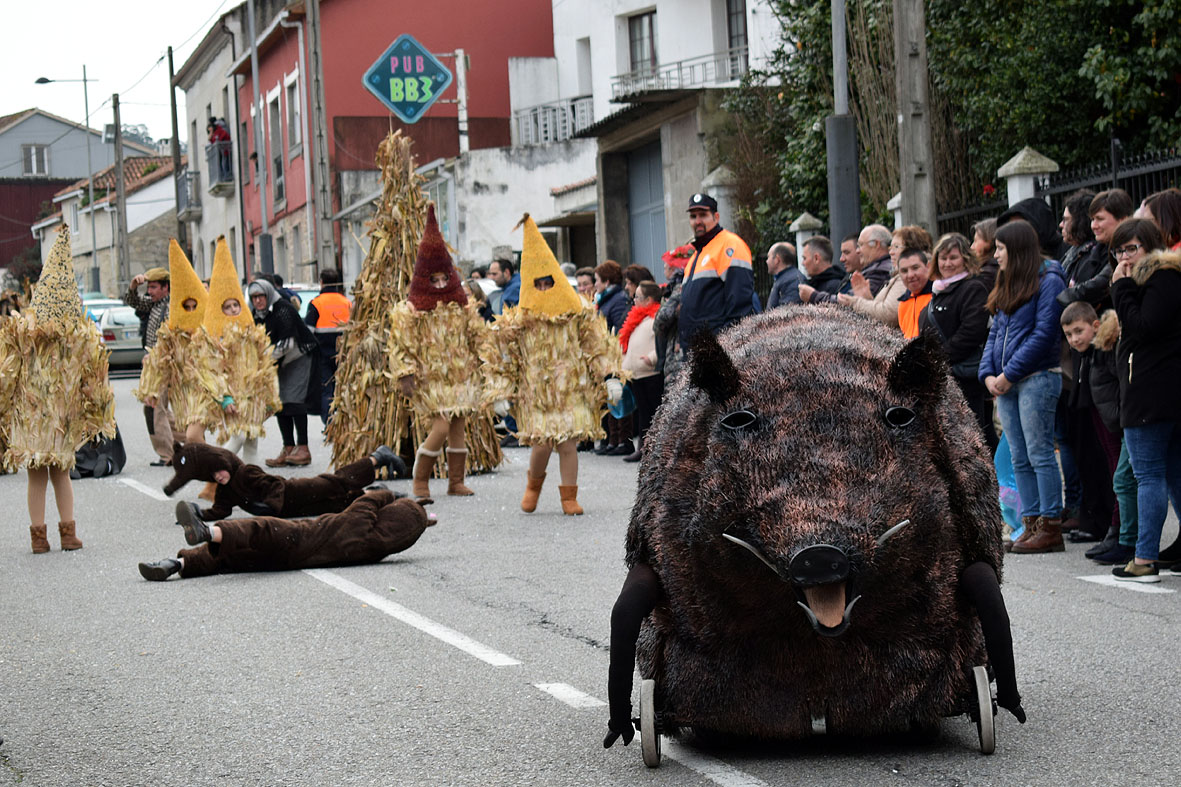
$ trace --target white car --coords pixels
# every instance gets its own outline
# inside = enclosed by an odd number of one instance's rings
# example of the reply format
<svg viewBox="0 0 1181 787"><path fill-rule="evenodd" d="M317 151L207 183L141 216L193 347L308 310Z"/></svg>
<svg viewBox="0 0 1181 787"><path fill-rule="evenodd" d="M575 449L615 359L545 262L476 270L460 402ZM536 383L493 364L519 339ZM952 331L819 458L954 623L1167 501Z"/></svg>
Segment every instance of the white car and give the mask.
<svg viewBox="0 0 1181 787"><path fill-rule="evenodd" d="M133 308L121 304L103 310L98 319L98 326L103 344L110 350L109 362L111 366L127 365L140 366L145 354L140 334L140 321Z"/></svg>

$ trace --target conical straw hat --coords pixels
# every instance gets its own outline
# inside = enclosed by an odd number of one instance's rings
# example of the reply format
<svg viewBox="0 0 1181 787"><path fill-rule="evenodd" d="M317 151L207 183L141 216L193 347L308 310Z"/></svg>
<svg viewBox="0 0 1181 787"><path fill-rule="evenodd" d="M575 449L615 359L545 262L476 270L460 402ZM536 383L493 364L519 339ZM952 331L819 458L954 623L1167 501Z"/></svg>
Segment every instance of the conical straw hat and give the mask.
<svg viewBox="0 0 1181 787"><path fill-rule="evenodd" d="M418 311L430 311L439 303L452 302L465 306L468 298L462 288L458 272L447 249L436 220L434 203L428 203L427 219L417 255L407 298ZM448 277L447 286L441 289L431 286L430 279L434 273L446 273Z"/></svg>
<svg viewBox="0 0 1181 787"><path fill-rule="evenodd" d="M175 331L182 331L190 334L196 331L202 323L208 293L198 277L186 255L174 238L170 243L169 253L170 287L169 326ZM191 298L197 301L197 307L192 312L185 312L182 303Z"/></svg>
<svg viewBox="0 0 1181 787"><path fill-rule="evenodd" d="M562 271L550 248L529 214L525 214L522 220L524 231L521 269L520 308L553 316L576 313L583 309L583 302ZM554 287L540 292L534 285L534 280L548 276L553 278Z"/></svg>
<svg viewBox="0 0 1181 787"><path fill-rule="evenodd" d="M39 322L59 321L65 322L83 319L83 311L73 268L70 243L70 233L68 227L63 223L59 230L47 260L42 269L32 300L33 312Z"/></svg>
<svg viewBox="0 0 1181 787"><path fill-rule="evenodd" d="M223 236L217 240L207 302L203 319L203 324L208 332L214 336L220 337L224 330L225 326L232 323L247 327L253 324L250 308L241 288L239 277L227 244ZM224 314L222 308L226 301L231 299L237 299L240 309L239 315L231 317Z"/></svg>

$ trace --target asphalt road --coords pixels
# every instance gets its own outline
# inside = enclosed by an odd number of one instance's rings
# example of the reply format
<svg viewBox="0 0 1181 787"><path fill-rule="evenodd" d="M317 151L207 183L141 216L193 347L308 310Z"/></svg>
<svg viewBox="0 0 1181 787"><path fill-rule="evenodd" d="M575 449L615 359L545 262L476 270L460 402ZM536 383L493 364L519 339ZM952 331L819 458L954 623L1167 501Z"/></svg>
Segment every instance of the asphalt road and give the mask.
<svg viewBox="0 0 1181 787"><path fill-rule="evenodd" d="M171 470L147 466L152 456L130 379L116 379L117 409L130 461L119 477L76 482L78 532L86 548L69 554L55 550L40 556L29 552L24 474L0 476L0 505L7 514L0 539L0 785L728 785L990 785L1174 784L1181 764L1178 649L1181 622L1181 578L1166 576L1158 586L1108 586L1080 579L1106 575L1072 545L1065 554L1009 558L1004 589L1013 623L1020 684L1030 721L1022 727L1002 710L993 757L977 752L975 727L964 717L947 720L937 741L817 738L786 746L705 748L683 743L668 747L660 770L643 766L638 743L603 751L610 611L624 575L622 542L635 488L635 465L582 454L580 497L586 516L562 517L555 482L546 485L537 514L519 513L527 451L513 449L500 472L471 479L473 498L448 498L435 480L437 524L411 549L378 565L313 572L232 575L150 584L139 577L136 563L173 555L184 539L160 490ZM315 436L311 472L327 470L328 452ZM276 453L280 442L272 421L262 454ZM194 500L199 486L191 483L177 497Z"/></svg>

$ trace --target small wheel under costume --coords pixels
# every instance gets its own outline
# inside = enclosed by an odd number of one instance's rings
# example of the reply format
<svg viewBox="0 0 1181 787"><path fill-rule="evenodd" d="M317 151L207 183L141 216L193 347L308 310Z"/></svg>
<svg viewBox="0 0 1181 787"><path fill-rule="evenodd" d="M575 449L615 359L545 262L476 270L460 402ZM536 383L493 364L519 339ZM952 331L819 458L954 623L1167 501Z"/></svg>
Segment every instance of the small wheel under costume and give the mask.
<svg viewBox="0 0 1181 787"><path fill-rule="evenodd" d="M640 729L642 756L644 764L650 768L658 768L661 760L661 749L660 734L656 724L655 681L650 679L641 680L640 696Z"/></svg>
<svg viewBox="0 0 1181 787"><path fill-rule="evenodd" d="M992 754L995 750L995 711L991 691L989 678L986 666L975 666L973 672L977 716L976 720L981 753L986 754Z"/></svg>

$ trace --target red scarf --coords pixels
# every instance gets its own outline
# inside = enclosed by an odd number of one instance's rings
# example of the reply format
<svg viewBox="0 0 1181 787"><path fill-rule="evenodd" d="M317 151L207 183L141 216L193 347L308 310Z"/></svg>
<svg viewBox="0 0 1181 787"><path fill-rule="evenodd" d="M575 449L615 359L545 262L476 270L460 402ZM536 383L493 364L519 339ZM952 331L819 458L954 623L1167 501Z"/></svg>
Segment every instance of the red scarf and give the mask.
<svg viewBox="0 0 1181 787"><path fill-rule="evenodd" d="M619 338L622 350L626 353L631 334L646 317L654 317L660 306L659 302L654 301L646 306L632 306L619 333Z"/></svg>

